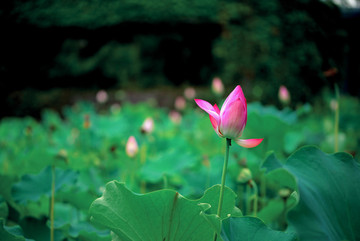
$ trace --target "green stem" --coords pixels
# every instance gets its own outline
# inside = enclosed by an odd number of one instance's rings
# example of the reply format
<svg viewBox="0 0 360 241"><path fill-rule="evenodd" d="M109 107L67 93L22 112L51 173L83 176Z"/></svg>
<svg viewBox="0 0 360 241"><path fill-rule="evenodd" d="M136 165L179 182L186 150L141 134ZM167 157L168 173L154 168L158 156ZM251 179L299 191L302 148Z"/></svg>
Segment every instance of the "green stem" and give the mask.
<svg viewBox="0 0 360 241"><path fill-rule="evenodd" d="M286 203L287 199L284 199L283 204L283 211L282 211L280 224L281 230L285 230L286 228L286 209L287 211Z"/></svg>
<svg viewBox="0 0 360 241"><path fill-rule="evenodd" d="M221 220L221 212L222 208L223 200L225 185L226 175L228 163L229 155L229 149L231 145L231 139L226 138L226 150L225 155L223 168L221 181L221 185L219 201L218 206L217 215ZM214 237L214 241L218 240L217 239L217 234L215 233Z"/></svg>
<svg viewBox="0 0 360 241"><path fill-rule="evenodd" d="M168 189L169 188L168 185L168 179L166 174L164 172L163 177L164 188L163 186L164 189Z"/></svg>
<svg viewBox="0 0 360 241"><path fill-rule="evenodd" d="M337 85L335 85L336 100L337 104L335 112L334 136L334 148L335 152L338 152L338 141L339 123L339 110L340 100L339 89Z"/></svg>
<svg viewBox="0 0 360 241"><path fill-rule="evenodd" d="M226 150L224 162L222 174L221 185L219 201L217 213L218 216L221 217L221 213L223 201L224 191L226 175L228 162L229 156L229 148L231 144L231 139L226 138Z"/></svg>
<svg viewBox="0 0 360 241"><path fill-rule="evenodd" d="M257 214L258 206L258 189L257 185L255 181L251 180L250 183L252 187L253 191L253 193L252 198L254 203L253 206L253 214L256 218Z"/></svg>
<svg viewBox="0 0 360 241"><path fill-rule="evenodd" d="M140 164L142 167L146 163L147 147L146 145L143 145L140 150ZM140 183L140 192L142 193L146 193L146 182L143 180L141 180ZM139 167L136 169L139 170Z"/></svg>
<svg viewBox="0 0 360 241"><path fill-rule="evenodd" d="M247 183L244 183L243 186L243 208L242 206L243 210L243 215L246 216L247 212L247 200L248 196L247 189Z"/></svg>
<svg viewBox="0 0 360 241"><path fill-rule="evenodd" d="M50 214L50 240L53 241L54 241L54 213L55 195L55 165L53 165L52 168L52 180L51 193L51 197Z"/></svg>

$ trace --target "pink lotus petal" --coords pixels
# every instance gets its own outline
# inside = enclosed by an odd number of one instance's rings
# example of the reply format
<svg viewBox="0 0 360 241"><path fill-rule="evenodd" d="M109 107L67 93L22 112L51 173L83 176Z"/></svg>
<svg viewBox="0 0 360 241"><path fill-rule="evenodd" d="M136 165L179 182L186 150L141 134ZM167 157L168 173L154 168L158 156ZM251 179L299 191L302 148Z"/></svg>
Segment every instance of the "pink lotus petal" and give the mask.
<svg viewBox="0 0 360 241"><path fill-rule="evenodd" d="M247 148L252 148L257 146L262 142L263 138L261 139L239 139L235 140L236 143L241 146Z"/></svg>
<svg viewBox="0 0 360 241"><path fill-rule="evenodd" d="M240 98L241 101L246 104L246 100L243 93L242 88L241 89L240 85L237 85L235 89L231 92L224 102L224 103L221 109L220 115L222 115L225 110L226 108L227 110L228 105L234 101Z"/></svg>
<svg viewBox="0 0 360 241"><path fill-rule="evenodd" d="M213 106L215 110L218 114L220 114L220 110L217 105L218 104L214 104L214 106Z"/></svg>
<svg viewBox="0 0 360 241"><path fill-rule="evenodd" d="M215 119L216 118L213 118L210 114L209 116L210 120L213 127L215 131L217 131L218 125L218 124Z"/></svg>
<svg viewBox="0 0 360 241"><path fill-rule="evenodd" d="M208 113L208 114L214 118L217 123L220 123L220 117L216 110L214 108L209 102L199 99L195 99L196 104L202 109Z"/></svg>
<svg viewBox="0 0 360 241"><path fill-rule="evenodd" d="M222 134L226 137L231 139L235 139L240 137L245 126L245 122L246 118L244 106L243 102L239 99L237 99L228 105L221 116L220 127L219 129Z"/></svg>

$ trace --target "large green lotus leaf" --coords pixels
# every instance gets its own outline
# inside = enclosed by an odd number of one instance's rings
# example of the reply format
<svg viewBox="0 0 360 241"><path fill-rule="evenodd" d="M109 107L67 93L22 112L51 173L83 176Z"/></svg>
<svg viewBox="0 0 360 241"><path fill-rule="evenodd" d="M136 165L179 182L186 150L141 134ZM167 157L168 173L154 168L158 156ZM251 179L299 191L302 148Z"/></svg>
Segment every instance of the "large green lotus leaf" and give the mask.
<svg viewBox="0 0 360 241"><path fill-rule="evenodd" d="M278 230L282 230L286 228L287 224L286 216L289 210L290 210L295 206L297 205L298 201L298 196L296 192L293 192L288 198L285 203L285 201L281 197L277 197L269 201L264 208L263 207L257 215L258 219L259 218L267 225Z"/></svg>
<svg viewBox="0 0 360 241"><path fill-rule="evenodd" d="M0 218L7 218L9 211L8 206L6 202L0 194Z"/></svg>
<svg viewBox="0 0 360 241"><path fill-rule="evenodd" d="M236 217L223 220L221 236L224 241L265 241L263 240L270 241L293 241L298 239L295 233L289 233L273 230L264 224L259 218L251 217Z"/></svg>
<svg viewBox="0 0 360 241"><path fill-rule="evenodd" d="M182 178L181 173L187 168L191 168L196 163L194 159L194 155L193 155L187 151L181 151L173 149L169 149L171 150L162 153L162 155L155 158L146 162L144 166L141 168L140 173L141 178L149 182L158 182L162 180L165 175L169 177L177 177L180 181ZM184 150L185 146L183 144L180 150Z"/></svg>
<svg viewBox="0 0 360 241"><path fill-rule="evenodd" d="M258 103L252 103L248 105L248 120L246 128L245 127L243 138L264 138L263 142L257 147L252 151L261 152L265 152L269 150L273 150L278 153L282 153L285 144L285 135L291 126L295 123L297 118L296 113L291 111L287 109L281 111L276 109L275 107L265 107Z"/></svg>
<svg viewBox="0 0 360 241"><path fill-rule="evenodd" d="M4 220L0 218L0 240L9 241L32 241L32 239L26 239L23 235L23 234L22 230L20 226L13 226L11 227L5 226Z"/></svg>
<svg viewBox="0 0 360 241"><path fill-rule="evenodd" d="M88 221L88 217L85 213L78 210L73 206L66 203L55 203L54 212L54 228L59 231L61 230L64 235L83 240L89 240L87 241L94 240L110 240L110 234L109 230L100 230L91 225ZM49 220L47 225L50 226Z"/></svg>
<svg viewBox="0 0 360 241"><path fill-rule="evenodd" d="M75 186L71 186L73 187L66 188L66 190L61 190L57 192L56 197L57 200L67 203L69 203L75 207L80 210L88 210L92 202L93 201L99 196L90 191L85 191L79 190L79 188Z"/></svg>
<svg viewBox="0 0 360 241"><path fill-rule="evenodd" d="M280 168L282 164L277 160L274 154L271 154L266 160L267 166L266 181L266 185L278 194L263 207L258 214L258 217L268 225L275 223L276 228L282 228L281 226L283 226L285 221L285 216L289 210L295 206L298 202L298 188L296 180L294 175L287 170ZM289 195L285 200L279 195L279 191L281 191L281 189L289 191ZM281 222L280 227L277 225Z"/></svg>
<svg viewBox="0 0 360 241"><path fill-rule="evenodd" d="M42 195L51 196L52 174L52 169L49 165L39 173L35 175L29 174L22 176L21 181L13 185L12 190L12 196L15 201L19 203L25 203L28 201L35 201L39 200ZM73 184L78 176L77 172L70 170L64 170L56 168L55 173L55 191L59 190L64 184Z"/></svg>
<svg viewBox="0 0 360 241"><path fill-rule="evenodd" d="M24 218L19 221L19 224L23 230L24 236L35 240L38 241L49 241L50 239L50 230L47 224L47 219L43 218L44 219ZM54 241L60 241L65 240L65 236L62 232L61 230L55 229L54 232Z"/></svg>
<svg viewBox="0 0 360 241"><path fill-rule="evenodd" d="M218 186L211 187L200 200L188 200L173 190L162 190L140 195L129 191L123 184L113 180L106 185L106 189L102 197L94 201L90 209L90 213L92 217L92 221L96 224L102 225L108 228L116 234L120 240L127 240L131 241L144 240L186 240L207 241L212 239L214 234L214 230L220 231L220 219L213 214L214 210L208 210L208 214L204 213L212 205L216 206L219 197ZM224 196L225 197L223 207L225 211L221 216L224 217L227 211L234 215L239 215L239 211L234 209L234 200L235 194L227 187Z"/></svg>
<svg viewBox="0 0 360 241"><path fill-rule="evenodd" d="M297 146L298 148L302 142L304 142L305 135L301 132L303 131L288 131L290 132L286 132L284 139L285 140L284 145L284 149L286 152L287 153L291 153L296 150Z"/></svg>
<svg viewBox="0 0 360 241"><path fill-rule="evenodd" d="M78 222L80 223L71 224L70 229L69 227L68 233L71 237L76 238L79 240L94 241L110 241L111 239L110 233L109 230L100 230L91 225L90 223L86 222Z"/></svg>
<svg viewBox="0 0 360 241"><path fill-rule="evenodd" d="M305 147L292 154L285 164L277 163L274 159L269 162L264 162L264 167L269 167L270 169L283 168L287 170L295 176L297 180L300 194L300 202L294 209L290 211L288 216L290 224L296 229L301 240L360 240L360 207L359 203L360 197L360 165L349 155L345 153L327 154L314 147Z"/></svg>
<svg viewBox="0 0 360 241"><path fill-rule="evenodd" d="M221 219L226 219L229 215L238 217L243 216L241 212L235 205L236 194L229 188L225 186L224 197L224 199L221 213L220 215ZM194 202L201 203L205 203L210 204L210 208L206 211L206 213L211 214L217 214L219 195L221 187L220 185L214 185L205 191L204 195L199 199Z"/></svg>

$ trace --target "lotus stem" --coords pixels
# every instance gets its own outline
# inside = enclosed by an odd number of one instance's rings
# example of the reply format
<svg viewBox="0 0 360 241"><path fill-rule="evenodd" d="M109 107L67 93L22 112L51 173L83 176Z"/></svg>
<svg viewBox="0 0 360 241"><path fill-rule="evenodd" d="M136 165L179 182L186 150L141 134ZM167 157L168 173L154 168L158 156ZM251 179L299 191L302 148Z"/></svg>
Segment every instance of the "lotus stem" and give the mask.
<svg viewBox="0 0 360 241"><path fill-rule="evenodd" d="M340 98L339 89L337 85L335 85L336 102L337 102L336 108L335 111L334 135L334 151L337 152L338 152L338 142L339 124L339 114Z"/></svg>
<svg viewBox="0 0 360 241"><path fill-rule="evenodd" d="M222 173L221 184L219 200L217 214L220 218L221 221L221 212L222 208L223 200L225 185L226 175L228 163L229 155L229 149L231 145L231 139L227 138L226 139L226 150L225 155L223 168ZM217 239L217 234L215 233L214 237L214 241L218 240Z"/></svg>
<svg viewBox="0 0 360 241"><path fill-rule="evenodd" d="M52 165L52 178L51 195L50 213L50 241L54 241L54 213L55 195L55 165Z"/></svg>

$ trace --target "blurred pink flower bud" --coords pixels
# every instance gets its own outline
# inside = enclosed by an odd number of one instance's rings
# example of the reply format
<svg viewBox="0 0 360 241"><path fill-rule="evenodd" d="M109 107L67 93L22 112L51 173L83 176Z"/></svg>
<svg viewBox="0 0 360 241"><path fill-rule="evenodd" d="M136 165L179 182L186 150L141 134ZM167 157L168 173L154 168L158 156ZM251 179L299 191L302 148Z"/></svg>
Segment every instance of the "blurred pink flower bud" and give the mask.
<svg viewBox="0 0 360 241"><path fill-rule="evenodd" d="M186 106L186 101L184 97L180 96L178 96L175 100L175 108L178 110L184 110Z"/></svg>
<svg viewBox="0 0 360 241"><path fill-rule="evenodd" d="M213 107L209 102L199 99L195 99L195 101L198 106L209 114L210 120L213 127L218 136L224 138L232 139L239 145L246 148L251 148L256 146L260 144L263 139L240 139L241 136L246 124L247 120L247 103L244 94L239 84L230 94L226 99L223 105L220 110L216 104Z"/></svg>
<svg viewBox="0 0 360 241"><path fill-rule="evenodd" d="M108 99L108 95L106 91L105 90L101 90L97 92L96 97L96 101L101 104L105 103L105 101L106 103Z"/></svg>
<svg viewBox="0 0 360 241"><path fill-rule="evenodd" d="M182 119L182 117L180 113L176 111L172 111L169 113L169 117L173 123L178 124L180 124Z"/></svg>
<svg viewBox="0 0 360 241"><path fill-rule="evenodd" d="M147 117L149 118L146 118L141 127L141 132L147 134L152 132L154 128L154 122L152 118L151 117Z"/></svg>
<svg viewBox="0 0 360 241"><path fill-rule="evenodd" d="M194 88L192 87L187 87L184 91L184 95L187 99L191 100L189 99L193 99L195 98L196 92Z"/></svg>
<svg viewBox="0 0 360 241"><path fill-rule="evenodd" d="M126 147L126 153L129 157L133 158L137 153L139 148L138 147L137 141L136 140L134 136L130 136L127 142Z"/></svg>
<svg viewBox="0 0 360 241"><path fill-rule="evenodd" d="M212 91L217 95L222 95L224 92L224 86L220 78L216 77L215 77L212 82Z"/></svg>
<svg viewBox="0 0 360 241"><path fill-rule="evenodd" d="M278 95L279 99L282 102L280 103L286 104L290 103L290 94L287 88L283 85L281 85L279 89Z"/></svg>

